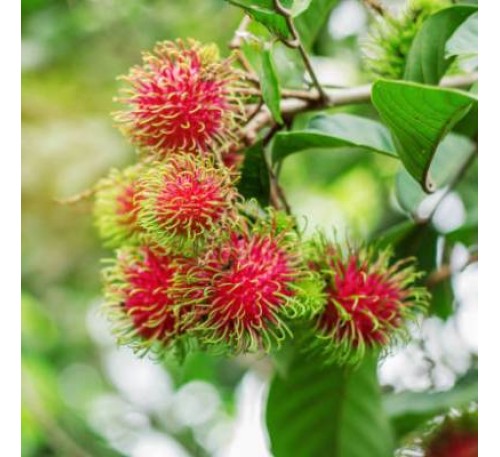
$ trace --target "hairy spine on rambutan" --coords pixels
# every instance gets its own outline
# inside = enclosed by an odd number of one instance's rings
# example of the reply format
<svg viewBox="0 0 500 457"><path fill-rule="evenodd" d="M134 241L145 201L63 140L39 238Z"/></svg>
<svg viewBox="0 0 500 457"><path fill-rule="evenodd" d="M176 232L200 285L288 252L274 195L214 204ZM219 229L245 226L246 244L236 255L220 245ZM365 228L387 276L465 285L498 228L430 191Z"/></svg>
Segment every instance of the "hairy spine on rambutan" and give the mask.
<svg viewBox="0 0 500 457"><path fill-rule="evenodd" d="M142 240L144 233L137 220L142 196L139 183L139 179L146 169L145 165L137 164L122 170L113 169L107 177L100 180L96 187L96 191L94 207L94 219L100 235L107 247L116 248L125 244L137 244Z"/></svg>
<svg viewBox="0 0 500 457"><path fill-rule="evenodd" d="M210 248L191 269L186 269L182 282L184 288L183 299L197 310L197 326L201 341L209 348L216 351L236 353L244 351L270 350L278 346L287 335L291 337L290 322L296 319L313 315L322 307L322 284L316 273L309 270L303 262L299 237L289 223L285 225L274 217L256 223L252 228L245 226L233 230Z"/></svg>
<svg viewBox="0 0 500 457"><path fill-rule="evenodd" d="M408 323L415 320L427 308L429 295L425 288L416 286L414 282L423 275L417 272L412 259L406 259L391 263L391 251L387 249L378 251L372 248L363 248L355 249L351 247L342 248L339 244L328 241L321 236L312 242L312 255L310 267L321 275L325 282L326 305L315 319L312 348L323 353L328 361L339 363L358 363L368 350L386 350L398 342L405 340L408 335Z"/></svg>
<svg viewBox="0 0 500 457"><path fill-rule="evenodd" d="M112 325L112 329L119 344L129 346L135 351L143 355L150 351L161 353L167 348L178 346L187 337L190 325L186 306L182 306L176 293L176 276L181 269L186 267L188 259L169 255L157 248L142 246L124 248L117 251L116 258L112 260L110 265L103 270L105 301L104 310Z"/></svg>
<svg viewBox="0 0 500 457"><path fill-rule="evenodd" d="M192 252L204 244L208 237L216 231L223 231L231 225L237 216L236 203L239 197L233 182L233 178L225 167L216 168L211 159L183 154L176 154L168 157L165 161L154 164L141 181L144 196L139 214L139 221L152 240L170 252Z"/></svg>
<svg viewBox="0 0 500 457"><path fill-rule="evenodd" d="M178 40L174 42L166 41L157 43L153 51L143 53L143 64L132 68L127 76L121 78L126 84L121 96L116 100L125 105L124 110L115 113L114 117L121 127L122 132L138 147L153 153L161 158L170 153L181 150L187 152L202 154L215 149L228 149L238 138L238 130L244 119L244 109L241 89L244 85L244 79L240 71L232 67L233 58L221 59L216 44L203 45L193 40L184 41Z"/></svg>

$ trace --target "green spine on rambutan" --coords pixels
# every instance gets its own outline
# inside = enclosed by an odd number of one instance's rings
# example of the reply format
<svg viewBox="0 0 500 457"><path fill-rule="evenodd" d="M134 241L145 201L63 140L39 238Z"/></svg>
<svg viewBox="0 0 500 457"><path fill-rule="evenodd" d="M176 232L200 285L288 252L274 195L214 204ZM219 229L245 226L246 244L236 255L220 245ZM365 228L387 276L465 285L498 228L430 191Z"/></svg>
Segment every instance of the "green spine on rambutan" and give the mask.
<svg viewBox="0 0 500 457"><path fill-rule="evenodd" d="M137 218L140 205L141 194L139 183L139 179L146 169L144 164L140 163L122 170L112 169L108 176L100 180L96 187L95 201L93 211L95 224L106 247L117 248L125 244L135 245L143 241L144 231L138 223Z"/></svg>
<svg viewBox="0 0 500 457"><path fill-rule="evenodd" d="M392 262L392 251L388 248L381 250L368 246L356 248L349 245L344 247L337 243L329 241L321 234L311 241L310 268L318 272L324 281L325 305L322 310L313 320L313 325L306 334L304 342L309 350L322 354L327 363L358 364L367 352L379 352L383 355L396 345L407 341L409 337L408 323L415 322L427 310L430 295L427 290L415 284L424 274L417 271L414 260L410 258Z"/></svg>
<svg viewBox="0 0 500 457"><path fill-rule="evenodd" d="M444 8L451 5L450 0L410 0L402 12L397 15L386 14L376 19L369 33L369 37L363 46L365 67L374 78L403 79L407 58L413 41L425 20L431 15Z"/></svg>
<svg viewBox="0 0 500 457"><path fill-rule="evenodd" d="M210 246L194 266L184 271L184 276L178 282L182 287L183 302L188 303L197 315L195 330L203 347L212 352L235 354L243 352L270 351L278 348L285 338L292 337L291 324L297 320L309 319L323 307L322 282L317 273L307 268L302 250L303 245L291 219L273 211L267 217L252 224L242 224Z"/></svg>
<svg viewBox="0 0 500 457"><path fill-rule="evenodd" d="M168 252L192 255L202 248L210 236L219 234L233 225L237 215L236 204L240 197L234 185L235 176L225 167L216 168L212 159L204 157L197 157L190 154L179 153L170 156L162 162L154 163L140 181L143 197L139 214L139 223L154 243L158 244Z"/></svg>

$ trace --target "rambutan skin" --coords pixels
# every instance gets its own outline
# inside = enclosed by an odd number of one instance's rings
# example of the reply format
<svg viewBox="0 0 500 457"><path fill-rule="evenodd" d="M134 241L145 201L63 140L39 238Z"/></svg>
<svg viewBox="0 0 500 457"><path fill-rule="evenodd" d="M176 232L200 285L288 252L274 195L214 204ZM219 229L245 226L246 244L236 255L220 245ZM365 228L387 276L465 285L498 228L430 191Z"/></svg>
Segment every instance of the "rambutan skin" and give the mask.
<svg viewBox="0 0 500 457"><path fill-rule="evenodd" d="M439 443L435 443L432 448L427 451L426 457L478 457L478 434L470 432L468 433L461 433L451 434L444 439Z"/></svg>
<svg viewBox="0 0 500 457"><path fill-rule="evenodd" d="M111 261L111 265L103 270L105 298L105 312L112 324L113 332L116 336L119 344L127 345L141 354L145 354L153 348L157 348L162 351L176 343L187 332L189 325L186 319L186 308L179 307L179 301L175 291L175 280L181 262L185 266L186 259L165 254L161 249L143 246L125 248L118 250L116 258Z"/></svg>
<svg viewBox="0 0 500 457"><path fill-rule="evenodd" d="M184 154L176 154L168 157L164 162L155 163L141 181L144 196L139 213L139 223L151 238L155 242L170 252L192 251L202 245L211 234L232 224L236 217L236 206L239 196L234 185L233 178L225 167L216 169L211 159Z"/></svg>
<svg viewBox="0 0 500 457"><path fill-rule="evenodd" d="M321 237L314 241L314 255L309 266L320 273L325 282L326 305L315 321L312 349L321 351L329 361L340 363L358 363L368 350L386 350L392 345L406 338L408 322L416 319L428 306L429 294L425 289L414 285L415 281L422 275L415 270L412 260L408 259L391 264L391 254L389 250L378 251L368 248L344 248Z"/></svg>
<svg viewBox="0 0 500 457"><path fill-rule="evenodd" d="M277 230L276 220L232 231L227 237L207 251L194 267L186 271L184 296L185 301L194 303L199 314L197 318L201 340L214 351L236 353L247 351L270 350L274 347L278 347L284 338L291 335L289 323L296 318L310 316L323 305L321 292L322 284L316 274L308 270L302 260L297 235L289 228Z"/></svg>
<svg viewBox="0 0 500 457"><path fill-rule="evenodd" d="M144 231L138 223L138 214L142 197L139 181L140 177L146 171L146 166L142 164L137 164L120 171L113 168L107 177L100 180L96 187L95 203L93 208L95 224L106 247L117 248L125 244L133 245L137 244L143 239Z"/></svg>
<svg viewBox="0 0 500 457"><path fill-rule="evenodd" d="M116 100L125 106L124 110L115 113L114 118L120 125L122 131L134 145L161 158L170 153L180 150L199 154L211 151L214 147L225 148L237 139L237 131L244 118L243 102L239 92L244 80L239 71L231 66L231 58L222 60L215 44L203 45L193 40L184 41L178 40L174 42L165 41L157 43L153 51L144 53L142 66L134 66L127 76L121 78L125 83L121 96Z"/></svg>
<svg viewBox="0 0 500 457"><path fill-rule="evenodd" d="M438 425L423 439L424 457L478 457L478 414L477 405L473 406L465 411L454 411L454 415L450 414L444 418L442 422Z"/></svg>

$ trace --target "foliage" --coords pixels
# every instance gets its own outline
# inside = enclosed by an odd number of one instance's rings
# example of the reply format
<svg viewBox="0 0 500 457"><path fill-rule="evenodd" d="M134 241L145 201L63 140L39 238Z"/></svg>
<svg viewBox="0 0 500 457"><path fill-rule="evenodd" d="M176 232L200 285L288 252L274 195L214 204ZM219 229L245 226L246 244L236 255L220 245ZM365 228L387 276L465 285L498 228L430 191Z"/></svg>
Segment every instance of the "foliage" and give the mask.
<svg viewBox="0 0 500 457"><path fill-rule="evenodd" d="M23 104L29 161L35 161L41 129L54 120L58 133L67 126L66 111L75 117L73 131L81 129L84 115L101 116L115 87L111 79L139 60L137 50L163 43L127 76L133 89L117 102L126 105L117 120L128 123L124 133L139 150L135 156L109 128L109 119L99 121L105 132L87 154L85 145L61 174L67 176L84 155L99 157L80 180L66 185L32 177L25 185L27 224L24 234L24 283L23 350L26 378L23 411L24 455L35 456L54 451L72 454L84 447L92 456L130 454L134 446L116 438L93 416L89 406L107 394L139 410L154 431L174 438L179 455L213 455L221 450L202 437L223 418L235 420L235 388L246 371L264 364L264 377L271 378L265 413L271 453L277 457L299 456L380 457L403 451L426 422L455 408L465 408L478 397L473 368L462 366L454 376L469 369L464 378L439 393L431 383L424 392L397 392L385 385L377 369L407 344L419 346L427 361L426 338L418 329L428 321L426 313L445 325L457 318L459 297L453 281L477 258L477 54L477 6L436 1L414 1L402 16L373 7L366 47L376 54L363 57L358 35L339 40L327 27L345 2L326 0L235 0L207 2L195 13L197 3L145 1L114 3L117 15L102 11L94 2L76 2L72 11L58 2L23 2L23 36L45 49L44 64L32 63L23 76L26 92ZM118 340L151 355L176 396L194 382L204 381L221 403L215 415L204 423L169 424L165 415L182 416L169 404L141 408L139 399L126 398L127 379L118 379L106 364L113 347L88 334L82 323L89 303L99 296L97 261L103 254L90 230L89 217L65 206L47 211L53 235L41 230L47 195L67 194L86 186L96 195L95 218L101 236L109 248L120 248L105 271L108 317L119 325ZM351 69L350 87L324 79L346 60ZM83 374L78 389L87 385L87 397L73 400L67 390L73 372ZM455 199L462 215L454 225L447 219L446 203ZM94 188L92 182L111 166L126 167L132 160L140 164L112 173ZM314 249L309 236L316 235L321 224L325 249ZM320 334L322 319L327 313L335 330ZM85 47L80 56L67 50L79 42L99 44ZM77 115L73 103L83 91L95 97L85 97ZM133 426L120 428L136 444ZM38 32L44 20L49 22L48 34ZM57 239L65 248L53 255ZM69 93L57 88L66 79ZM178 35L187 41L168 42ZM40 175L50 177L50 165ZM459 251L465 260L453 261ZM39 92L37 102L27 98Z"/></svg>

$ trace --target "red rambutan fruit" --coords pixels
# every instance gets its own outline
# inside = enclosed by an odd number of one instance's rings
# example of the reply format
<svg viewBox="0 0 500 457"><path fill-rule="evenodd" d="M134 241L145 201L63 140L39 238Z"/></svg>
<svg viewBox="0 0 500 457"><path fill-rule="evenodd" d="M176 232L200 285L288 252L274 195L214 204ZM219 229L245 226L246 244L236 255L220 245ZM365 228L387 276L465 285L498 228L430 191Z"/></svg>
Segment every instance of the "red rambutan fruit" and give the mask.
<svg viewBox="0 0 500 457"><path fill-rule="evenodd" d="M449 432L446 436L442 436L438 442L433 443L431 447L427 450L426 457L478 457L478 436L477 432Z"/></svg>
<svg viewBox="0 0 500 457"><path fill-rule="evenodd" d="M189 326L185 318L185 308L179 306L179 302L175 292L175 278L179 268L179 262L186 266L186 260L175 256L167 255L162 251L144 246L120 249L116 256L111 265L103 270L103 274L106 300L105 307L106 313L112 323L113 331L117 337L118 343L131 346L134 350L144 354L154 347L162 349L177 342L179 338L185 334Z"/></svg>
<svg viewBox="0 0 500 457"><path fill-rule="evenodd" d="M426 307L429 296L425 288L417 287L413 284L422 274L417 273L411 258L391 264L391 253L387 250L377 251L367 248L356 250L348 247L345 251L338 245L322 239L315 244L314 259L309 266L321 274L325 282L326 305L316 319L313 347L322 351L330 361L341 363L357 363L364 355L367 350L386 349L407 335L407 322L415 319Z"/></svg>
<svg viewBox="0 0 500 457"><path fill-rule="evenodd" d="M478 457L478 415L477 408L470 411L462 412L457 416L449 415L423 439L424 457Z"/></svg>
<svg viewBox="0 0 500 457"><path fill-rule="evenodd" d="M200 246L215 229L222 229L231 223L236 213L235 205L238 196L231 177L227 169L214 167L211 159L182 154L177 154L168 157L165 161L155 164L141 182L144 197L139 214L139 221L150 237L154 241L169 251L187 251Z"/></svg>
<svg viewBox="0 0 500 457"><path fill-rule="evenodd" d="M196 265L187 270L182 282L185 288L184 297L187 302L193 303L198 315L196 320L203 341L217 351L228 349L232 352L264 350L269 351L274 344L278 345L286 336L291 334L288 323L291 319L312 314L322 306L322 284L315 273L307 269L301 258L299 238L289 227L278 230L276 220L256 224L252 229L235 229L224 239L209 249Z"/></svg>
<svg viewBox="0 0 500 457"><path fill-rule="evenodd" d="M94 220L105 245L112 248L121 247L124 243L137 244L141 239L144 231L137 222L138 214L142 197L139 186L139 178L146 168L141 163L121 170L112 169L109 176L101 180L97 185L94 208Z"/></svg>
<svg viewBox="0 0 500 457"><path fill-rule="evenodd" d="M123 133L138 147L154 152L161 157L168 153L178 151L204 153L216 146L224 149L236 139L237 130L244 116L244 111L241 97L238 93L243 81L239 71L231 66L231 58L221 60L216 44L203 45L193 40L188 40L187 43L178 40L174 42L165 41L157 43L152 53L143 53L143 65L132 67L128 75L122 78L127 84L118 100L127 107L122 111L115 113L114 118L120 123Z"/></svg>

